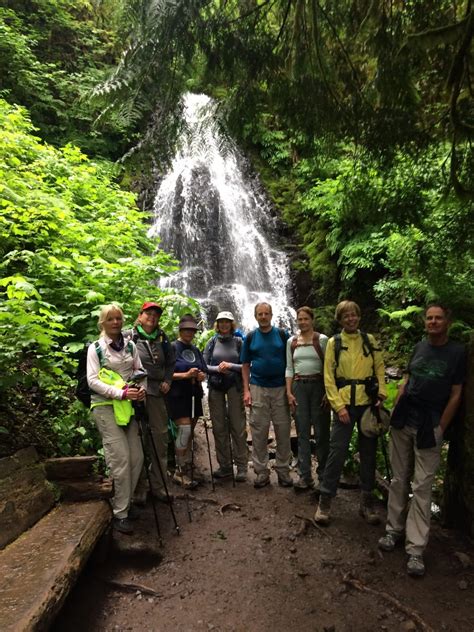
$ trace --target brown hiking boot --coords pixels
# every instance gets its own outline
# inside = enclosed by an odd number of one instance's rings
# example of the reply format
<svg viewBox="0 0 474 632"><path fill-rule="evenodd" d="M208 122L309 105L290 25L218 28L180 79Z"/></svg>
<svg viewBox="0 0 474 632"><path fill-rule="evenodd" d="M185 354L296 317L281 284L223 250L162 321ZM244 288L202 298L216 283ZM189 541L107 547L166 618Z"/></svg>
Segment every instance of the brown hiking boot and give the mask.
<svg viewBox="0 0 474 632"><path fill-rule="evenodd" d="M318 506L316 511L314 517L315 522L322 525L328 525L330 520L331 497L327 495L322 494L320 497Z"/></svg>
<svg viewBox="0 0 474 632"><path fill-rule="evenodd" d="M380 518L375 508L374 503L374 499L373 495L369 492L361 492L360 504L359 511L360 516L364 518L368 524L373 525L378 525L380 522Z"/></svg>

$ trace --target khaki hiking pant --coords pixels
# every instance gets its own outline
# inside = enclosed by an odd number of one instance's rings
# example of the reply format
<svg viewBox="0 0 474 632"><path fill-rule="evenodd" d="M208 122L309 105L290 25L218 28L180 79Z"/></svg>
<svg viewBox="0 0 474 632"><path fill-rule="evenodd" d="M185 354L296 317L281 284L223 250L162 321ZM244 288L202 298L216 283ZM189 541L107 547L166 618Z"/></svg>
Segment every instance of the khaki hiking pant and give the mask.
<svg viewBox="0 0 474 632"><path fill-rule="evenodd" d="M138 425L133 417L127 426L120 426L116 424L112 405L102 405L92 408L92 414L102 439L106 463L114 483L114 495L111 501L114 517L126 519L134 490L138 481L143 464L143 454L138 433Z"/></svg>
<svg viewBox="0 0 474 632"><path fill-rule="evenodd" d="M147 395L146 400L146 409L149 424L163 474L166 478L167 475L168 447L168 413L166 407L164 398L151 395ZM146 430L144 434L145 447L150 464L150 472L151 492L158 495L165 494L165 489L154 450L148 435ZM145 495L148 487L148 478L145 468L143 468L135 492L136 496Z"/></svg>
<svg viewBox="0 0 474 632"><path fill-rule="evenodd" d="M234 462L239 470L247 470L248 462L247 434L246 429L246 417L243 402L243 394L236 386L232 386L227 392L217 390L210 387L208 397L208 401L213 433L215 442L216 456L220 467L225 470L230 470L232 466L229 437L232 437L232 454Z"/></svg>
<svg viewBox="0 0 474 632"><path fill-rule="evenodd" d="M416 440L417 429L407 426L401 429L391 428L390 459L392 470L392 478L389 493L386 530L402 534L405 530L405 550L410 555L422 555L428 541L431 515L432 484L440 462L440 457L442 438L439 428L434 429L437 443L436 447L425 449L417 449ZM411 488L413 495L409 503L410 481L413 481Z"/></svg>
<svg viewBox="0 0 474 632"><path fill-rule="evenodd" d="M291 451L290 436L291 419L286 394L285 386L269 388L250 384L250 390L252 401L250 420L250 424L252 439L252 458L254 470L257 475L262 472L268 471L269 456L268 451L268 441L270 424L273 423L276 441L276 449L275 470L279 473L288 473L292 455Z"/></svg>

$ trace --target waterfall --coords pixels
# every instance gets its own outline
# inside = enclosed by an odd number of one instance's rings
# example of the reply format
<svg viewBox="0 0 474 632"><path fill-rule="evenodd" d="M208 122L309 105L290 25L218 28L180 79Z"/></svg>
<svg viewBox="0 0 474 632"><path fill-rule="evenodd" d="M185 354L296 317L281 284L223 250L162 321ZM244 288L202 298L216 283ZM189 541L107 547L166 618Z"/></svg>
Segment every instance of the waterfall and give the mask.
<svg viewBox="0 0 474 632"><path fill-rule="evenodd" d="M254 304L263 300L272 304L275 324L289 327L294 319L294 311L288 306L290 285L287 256L273 245L277 237L270 203L256 177L248 174L244 157L232 141L220 131L216 116L216 103L207 96L187 93L184 98L185 128L179 140L178 149L169 171L160 182L154 203L155 222L149 233L160 238L162 248L175 256L181 262L181 271L164 280L164 287L173 287L197 299L200 303L210 325L219 310L231 310L242 328L249 329L256 326L253 314Z"/></svg>

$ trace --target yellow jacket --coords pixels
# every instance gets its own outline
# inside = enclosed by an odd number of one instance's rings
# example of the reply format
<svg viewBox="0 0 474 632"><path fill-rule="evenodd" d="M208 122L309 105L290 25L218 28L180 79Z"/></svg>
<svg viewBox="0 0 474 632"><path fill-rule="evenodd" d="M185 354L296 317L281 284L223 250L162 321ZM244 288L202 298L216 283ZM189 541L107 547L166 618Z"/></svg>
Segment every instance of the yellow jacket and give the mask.
<svg viewBox="0 0 474 632"><path fill-rule="evenodd" d="M337 377L348 379L364 379L373 375L373 364L379 387L379 395L384 399L387 395L385 382L384 365L381 351L377 347L374 337L370 334L367 334L374 350L374 361L371 354L364 356L362 335L358 332L353 334L349 334L343 331L341 335L341 349L338 366L336 370ZM332 409L337 412L350 403L351 386L347 385L338 390L335 380L335 340L333 336L328 342L325 353L324 378L326 394ZM364 384L355 385L356 390L355 405L367 405L371 403L366 393Z"/></svg>

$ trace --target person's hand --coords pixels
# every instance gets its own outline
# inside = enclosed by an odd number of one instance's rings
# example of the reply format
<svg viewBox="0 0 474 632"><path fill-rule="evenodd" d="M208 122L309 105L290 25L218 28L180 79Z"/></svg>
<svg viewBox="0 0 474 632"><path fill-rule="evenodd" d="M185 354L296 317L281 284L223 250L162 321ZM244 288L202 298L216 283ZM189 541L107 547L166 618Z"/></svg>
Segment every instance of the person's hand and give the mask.
<svg viewBox="0 0 474 632"><path fill-rule="evenodd" d="M200 382L204 381L206 377L206 374L204 372L200 371L198 371L197 376L197 380Z"/></svg>
<svg viewBox="0 0 474 632"><path fill-rule="evenodd" d="M146 396L146 392L142 387L138 387L132 386L127 389L125 398L132 401L142 401L144 400Z"/></svg>
<svg viewBox="0 0 474 632"><path fill-rule="evenodd" d="M290 408L293 413L295 413L297 404L296 397L291 393L287 393L287 397Z"/></svg>
<svg viewBox="0 0 474 632"><path fill-rule="evenodd" d="M162 382L160 385L160 392L162 392L165 396L169 391L170 389L170 385L166 382Z"/></svg>
<svg viewBox="0 0 474 632"><path fill-rule="evenodd" d="M346 407L345 407L340 410L337 413L339 421L344 424L349 424L350 422L350 417Z"/></svg>
<svg viewBox="0 0 474 632"><path fill-rule="evenodd" d="M227 374L230 372L231 368L231 364L227 362L223 361L218 365L218 371L221 373Z"/></svg>
<svg viewBox="0 0 474 632"><path fill-rule="evenodd" d="M243 400L244 402L244 406L246 407L250 407L252 404L252 400L250 390L244 390Z"/></svg>
<svg viewBox="0 0 474 632"><path fill-rule="evenodd" d="M196 367L194 367L190 369L186 372L187 378L194 379L198 377L199 369Z"/></svg>

